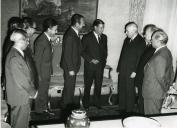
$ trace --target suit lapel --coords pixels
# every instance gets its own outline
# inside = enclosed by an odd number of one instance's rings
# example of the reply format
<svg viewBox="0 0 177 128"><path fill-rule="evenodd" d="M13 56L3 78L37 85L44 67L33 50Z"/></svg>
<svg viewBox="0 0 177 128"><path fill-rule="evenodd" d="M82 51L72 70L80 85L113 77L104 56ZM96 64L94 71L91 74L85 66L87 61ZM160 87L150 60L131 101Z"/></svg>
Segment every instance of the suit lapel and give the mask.
<svg viewBox="0 0 177 128"><path fill-rule="evenodd" d="M14 51L16 56L19 58L21 58L22 62L23 60L23 65L25 66L22 66L27 68L25 69L29 69L27 70L31 71L30 67L27 61L27 59L25 59L25 52L24 54L24 58L19 51L17 49L13 48Z"/></svg>
<svg viewBox="0 0 177 128"><path fill-rule="evenodd" d="M48 39L48 38L45 34L44 32L43 35L46 41L47 42L50 49L53 54L54 49L53 51L52 41Z"/></svg>
<svg viewBox="0 0 177 128"><path fill-rule="evenodd" d="M155 53L154 54L147 63L146 66L150 65L151 61L153 61L153 59L155 59L163 50L167 50L167 46L164 47L160 49Z"/></svg>
<svg viewBox="0 0 177 128"><path fill-rule="evenodd" d="M94 41L96 45L99 45L100 41L99 43L95 35L94 36L94 32L92 32L92 36Z"/></svg>
<svg viewBox="0 0 177 128"><path fill-rule="evenodd" d="M165 46L161 48L156 52L155 51L154 55L158 55L160 53L164 50L167 50L167 46Z"/></svg>
<svg viewBox="0 0 177 128"><path fill-rule="evenodd" d="M78 34L73 30L74 29L70 27L70 31L72 32L74 36L78 36L76 37L80 39L79 36L80 35L76 35Z"/></svg>

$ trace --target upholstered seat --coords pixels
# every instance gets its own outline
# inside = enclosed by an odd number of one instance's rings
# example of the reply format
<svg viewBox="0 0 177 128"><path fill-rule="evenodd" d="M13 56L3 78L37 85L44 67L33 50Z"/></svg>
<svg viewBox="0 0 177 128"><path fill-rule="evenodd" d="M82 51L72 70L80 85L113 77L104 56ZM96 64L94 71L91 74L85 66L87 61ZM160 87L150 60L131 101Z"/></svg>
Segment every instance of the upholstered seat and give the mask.
<svg viewBox="0 0 177 128"><path fill-rule="evenodd" d="M51 78L49 93L49 96L52 97L61 97L62 95L62 93L64 85L64 79L62 74L57 74L59 75L52 75ZM104 76L103 81L101 93L101 95L105 95L109 94L108 103L111 104L112 104L110 99L111 99L113 89L113 85L112 80L111 78L107 77ZM75 92L74 96L80 96L80 100L82 100L82 98L84 91L84 79L82 71L81 73L78 73L76 81ZM91 90L90 94L93 95L94 91L94 84L91 89ZM111 70L111 69L112 68L108 69ZM109 76L108 74L107 76ZM80 102L81 104L81 101Z"/></svg>

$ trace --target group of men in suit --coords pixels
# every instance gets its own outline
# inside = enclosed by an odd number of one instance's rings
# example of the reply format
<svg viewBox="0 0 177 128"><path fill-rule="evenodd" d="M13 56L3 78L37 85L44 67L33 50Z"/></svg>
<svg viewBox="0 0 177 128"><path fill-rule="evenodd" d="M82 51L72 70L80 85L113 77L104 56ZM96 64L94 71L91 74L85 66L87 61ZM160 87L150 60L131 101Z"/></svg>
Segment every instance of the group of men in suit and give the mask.
<svg viewBox="0 0 177 128"><path fill-rule="evenodd" d="M15 29L10 36L10 40L14 42L14 43L8 54L6 58L5 69L6 80L7 102L10 106L11 114L11 126L14 128L27 128L29 123L31 107L30 106L30 99L35 99L35 110L37 114L54 115L49 109L48 104L48 94L50 79L52 72L52 56L53 52L51 40L55 35L57 31L58 26L56 20L49 18L44 20L43 27L43 32L37 38L34 43L34 54L32 57L30 53L30 56L33 58L35 65L32 65L29 60L29 55L26 49L28 49L29 42L29 38L26 29ZM101 107L99 102L100 100L101 90L103 75L103 70L106 63L107 53L107 37L103 33L104 27L104 23L101 19L96 19L93 24L93 30L89 33L85 35L81 41L79 33L85 25L84 17L79 14L74 14L71 19L71 26L67 30L64 35L63 40L62 55L60 64L64 72L64 87L62 95L62 107L65 108L70 107L74 103L73 100L76 81L77 74L80 68L81 62L81 55L85 59L84 70L85 89L84 98L84 106L87 110L89 107L89 101L90 89L94 79L95 82L95 103L98 108ZM33 71L36 68L36 76ZM37 83L35 81L35 77L37 77ZM33 25L30 28L32 29Z"/></svg>
<svg viewBox="0 0 177 128"><path fill-rule="evenodd" d="M155 114L160 113L161 106L169 87L172 83L173 77L172 56L166 45L168 40L168 36L163 30L159 29L152 25L146 27L144 36L145 40L143 38L138 32L138 28L137 24L133 22L128 22L125 27L125 32L127 36L124 41L117 69L119 74L118 83L119 106L121 110L128 112L134 112L134 108L136 97L136 85L137 87L139 97L138 104L139 111L146 114ZM35 40L34 57L35 66L37 70L38 80L38 88L35 87L34 76L31 66L27 58L25 50L29 43L27 33L21 29L15 29L10 36L10 40L14 42L14 43L7 56L5 66L7 97L7 102L11 107L11 123L13 128L27 128L30 114L30 107L29 98L35 98L35 109L38 114L45 114L54 115L48 108L48 92L50 81L50 77L52 73L52 57L53 51L51 42L51 38L57 33L58 24L54 19L49 18L44 21L43 28L43 33ZM99 110L101 107L100 99L101 93L101 89L103 78L103 73L107 57L107 36L103 32L105 23L101 20L97 19L93 22L92 31L82 37L82 41L80 38L79 33L85 25L84 17L79 14L74 14L71 19L71 26L66 31L63 38L62 53L60 65L64 72L64 87L62 95L62 107L65 108L70 107L74 102L73 100L77 74L80 68L82 56L84 59L84 85L85 83L83 102L84 107L87 111L90 105L89 101L90 97L90 90L94 80L94 101L95 105Z"/></svg>
<svg viewBox="0 0 177 128"><path fill-rule="evenodd" d="M23 27L14 29L10 35L10 39L13 43L13 44L9 51L7 55L5 64L6 86L7 102L10 107L10 123L13 128L28 128L29 121L30 117L31 105L31 99L35 99L35 109L38 114L48 114L52 115L48 108L48 91L50 80L50 76L52 73L52 49L50 39L54 36L57 31L57 22L50 18L45 20L43 26L44 31L37 39L35 42L35 52L33 56L30 46L29 48L29 38L35 31L36 23L30 18L23 18Z"/></svg>
<svg viewBox="0 0 177 128"><path fill-rule="evenodd" d="M84 17L82 15L76 14L71 18L71 26L65 33L63 39L62 52L61 61L60 63L61 67L64 71L64 86L62 100L62 107L64 108L68 108L68 107L73 105L73 101L75 86L77 74L80 68L81 62L81 55L84 59L84 85L85 83L84 93L83 104L85 109L89 109L90 90L92 85L93 81L95 82L94 92L95 100L95 104L97 108L101 108L100 103L101 88L102 84L103 76L103 71L106 63L107 55L107 39L106 35L103 34L104 27L104 23L101 19L96 19L93 23L93 30L87 34L83 36L82 40L80 40L79 33L81 30L85 25Z"/></svg>
<svg viewBox="0 0 177 128"><path fill-rule="evenodd" d="M167 93L170 86L172 85L174 77L173 71L172 60L172 56L169 50L166 45L168 40L168 36L163 30L158 28L152 24L145 26L144 31L144 35L145 40L141 35L138 34L138 28L137 24L133 22L128 22L125 27L125 32L127 36L124 41L117 69L119 75L118 80L118 94L119 106L123 113L125 112L127 113L138 112L135 109L136 97L136 93L138 93L138 100L137 104L139 113L148 115L153 114L160 114L163 101Z"/></svg>

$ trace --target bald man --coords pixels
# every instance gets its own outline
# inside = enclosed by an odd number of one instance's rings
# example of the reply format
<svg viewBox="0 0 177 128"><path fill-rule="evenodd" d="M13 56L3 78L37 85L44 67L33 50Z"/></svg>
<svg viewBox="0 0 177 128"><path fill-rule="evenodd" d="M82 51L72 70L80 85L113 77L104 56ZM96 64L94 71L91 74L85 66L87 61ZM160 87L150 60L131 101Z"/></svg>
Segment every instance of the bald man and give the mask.
<svg viewBox="0 0 177 128"><path fill-rule="evenodd" d="M163 101L166 95L170 85L172 85L174 77L172 62L172 57L171 53L167 47L166 45L168 40L168 37L166 33L162 30L158 30L154 32L152 36L152 47L156 49L153 55L146 65L145 64L144 72L144 76L142 89L142 93L144 100L144 110L146 115L159 114L160 114L161 109Z"/></svg>
<svg viewBox="0 0 177 128"><path fill-rule="evenodd" d="M125 38L122 49L119 61L117 68L118 76L118 92L119 108L122 112L131 113L135 111L135 107L134 109L135 103L135 96L136 96L135 92L134 79L136 75L137 66L139 62L140 57L144 51L146 45L145 41L138 33L138 28L137 24L133 22L130 22L125 25L125 33L127 37Z"/></svg>
<svg viewBox="0 0 177 128"><path fill-rule="evenodd" d="M15 29L17 30L14 30L10 37L11 41L15 42L14 43L13 47L12 47L7 56L6 62L5 65L6 82L7 96L7 102L10 106L10 110L11 124L12 128L29 128L28 123L29 125L30 113L31 110L30 105L30 98L36 98L38 94L34 86L34 80L32 76L31 69L25 56L24 51L27 47L29 43L28 41L27 34L24 30L19 29Z"/></svg>

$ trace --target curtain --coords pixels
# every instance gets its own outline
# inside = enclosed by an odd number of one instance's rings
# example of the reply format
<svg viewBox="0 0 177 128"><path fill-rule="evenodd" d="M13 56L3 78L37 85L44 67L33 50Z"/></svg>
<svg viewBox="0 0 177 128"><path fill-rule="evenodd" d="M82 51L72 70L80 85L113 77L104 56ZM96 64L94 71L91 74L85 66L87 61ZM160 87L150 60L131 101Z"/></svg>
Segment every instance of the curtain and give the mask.
<svg viewBox="0 0 177 128"><path fill-rule="evenodd" d="M169 40L167 44L167 45L171 52L173 57L173 62L174 70L175 70L177 63L177 0L146 0L145 10L144 15L143 26L147 25L148 24L154 24L159 27L161 28L168 34Z"/></svg>
<svg viewBox="0 0 177 128"><path fill-rule="evenodd" d="M129 0L129 21L133 21L138 24L138 28L139 32L141 32L143 25L142 27L144 14L146 0Z"/></svg>

